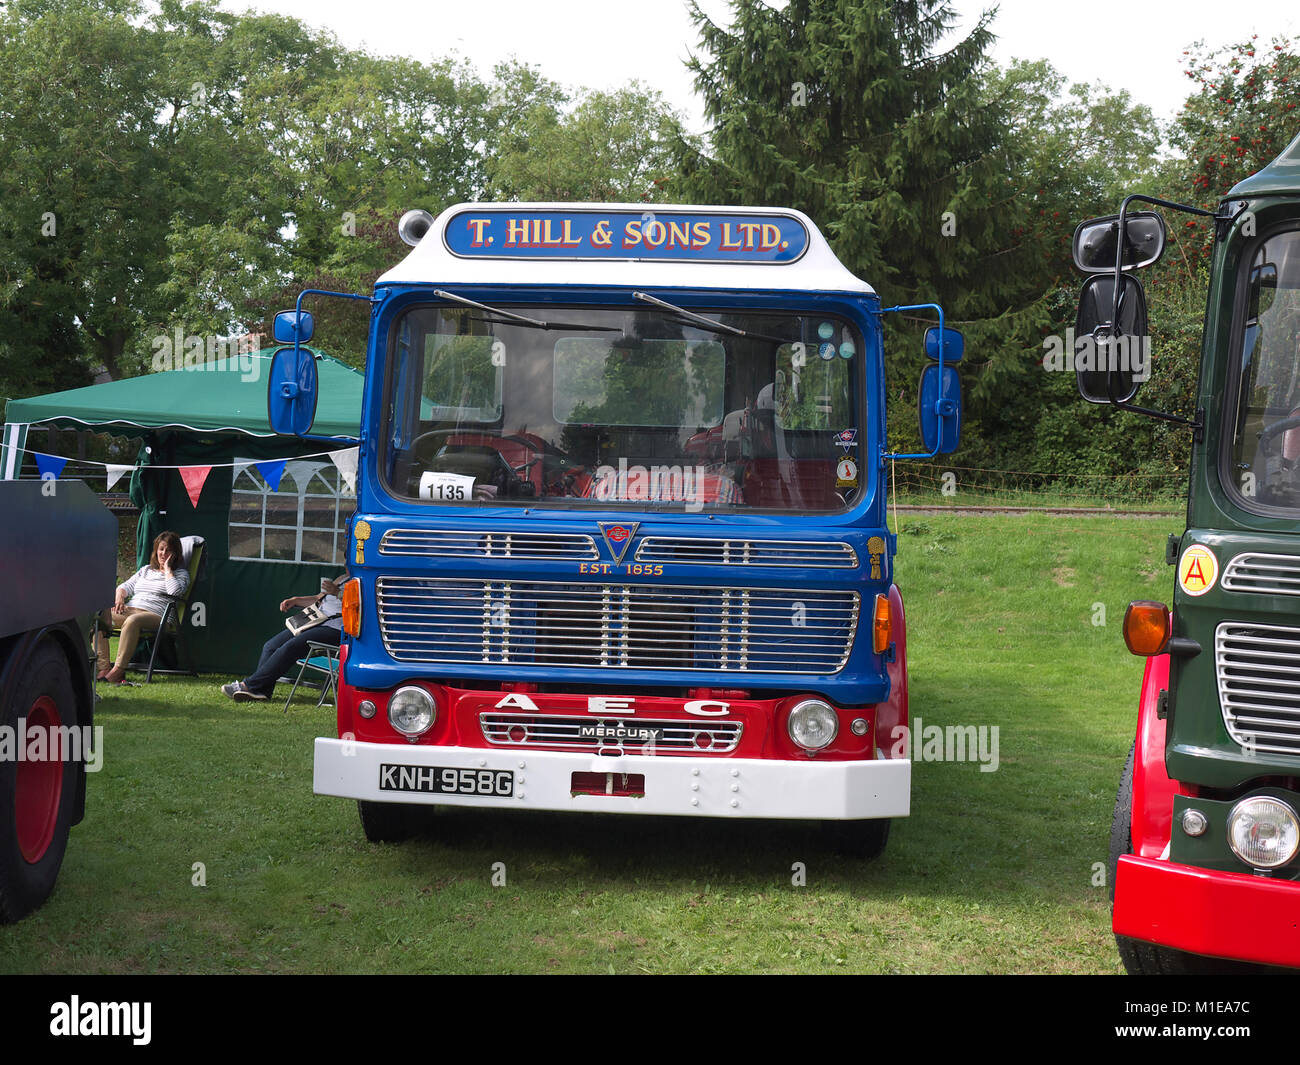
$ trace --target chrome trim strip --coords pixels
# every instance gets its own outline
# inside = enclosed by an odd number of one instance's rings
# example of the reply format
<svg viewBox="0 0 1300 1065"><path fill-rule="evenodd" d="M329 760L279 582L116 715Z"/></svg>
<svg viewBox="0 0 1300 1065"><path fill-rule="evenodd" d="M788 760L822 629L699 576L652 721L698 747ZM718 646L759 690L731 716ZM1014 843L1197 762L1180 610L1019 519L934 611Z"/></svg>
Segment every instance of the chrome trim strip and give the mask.
<svg viewBox="0 0 1300 1065"><path fill-rule="evenodd" d="M595 715L586 716L488 711L479 714L480 729L485 740L495 746L516 747L555 747L588 750L617 748L641 752L651 747L655 753L726 754L738 749L744 726L740 721L714 719L695 721L678 719L604 718ZM663 729L663 734L653 742L613 742L603 737L580 738L580 726L603 723L630 727ZM509 733L521 727L527 735L521 740L511 739ZM708 747L697 746L695 737L706 735L711 741Z"/></svg>
<svg viewBox="0 0 1300 1065"><path fill-rule="evenodd" d="M397 661L441 663L475 663L733 673L758 672L823 675L838 673L847 665L860 615L860 593L850 589L743 589L643 584L586 585L538 581L478 581L455 578L388 575L378 578L376 599L385 650Z"/></svg>
<svg viewBox="0 0 1300 1065"><path fill-rule="evenodd" d="M1231 559L1225 568L1221 583L1225 590L1246 593L1300 596L1300 556L1250 552L1237 555Z"/></svg>
<svg viewBox="0 0 1300 1065"><path fill-rule="evenodd" d="M857 568L858 557L850 545L842 542L652 536L642 537L633 560L682 564L749 565L780 567L798 566L808 568Z"/></svg>
<svg viewBox="0 0 1300 1065"><path fill-rule="evenodd" d="M382 537L379 548L381 554L395 556L511 558L593 561L599 558L595 540L592 535L503 531L454 531L407 529L389 529Z"/></svg>
<svg viewBox="0 0 1300 1065"><path fill-rule="evenodd" d="M1215 672L1221 711L1226 729L1233 740L1249 750L1300 755L1300 679L1291 679L1300 676L1300 627L1222 621L1215 630Z"/></svg>

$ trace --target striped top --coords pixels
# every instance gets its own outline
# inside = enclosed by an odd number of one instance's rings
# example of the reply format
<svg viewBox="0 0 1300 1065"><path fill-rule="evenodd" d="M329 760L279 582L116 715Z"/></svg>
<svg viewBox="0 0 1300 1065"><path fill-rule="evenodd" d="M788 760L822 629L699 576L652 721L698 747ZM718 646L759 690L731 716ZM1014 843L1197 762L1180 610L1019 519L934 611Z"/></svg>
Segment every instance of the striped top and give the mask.
<svg viewBox="0 0 1300 1065"><path fill-rule="evenodd" d="M128 598L128 606L150 611L161 616L169 603L173 603L181 597L188 586L190 577L187 570L183 568L174 569L169 580L162 571L145 566L120 586Z"/></svg>

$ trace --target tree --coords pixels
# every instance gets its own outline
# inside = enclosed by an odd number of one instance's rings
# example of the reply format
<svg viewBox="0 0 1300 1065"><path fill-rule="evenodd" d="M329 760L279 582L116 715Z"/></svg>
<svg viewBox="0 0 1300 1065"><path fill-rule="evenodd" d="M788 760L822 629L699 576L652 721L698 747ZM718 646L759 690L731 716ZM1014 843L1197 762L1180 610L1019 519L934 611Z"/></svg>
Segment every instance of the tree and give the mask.
<svg viewBox="0 0 1300 1065"><path fill-rule="evenodd" d="M955 21L950 5L939 0L793 0L779 12L758 0L735 0L730 27L719 27L693 6L704 55L691 61L710 127L708 154L682 148L683 178L669 188L672 199L793 206L807 213L826 234L842 262L878 290L885 305L940 302L951 321L962 323L977 367L964 369L975 411L989 415L987 425L968 436L963 454L980 452L979 431L995 431L1007 396L1016 396L1028 372L1022 353L1036 345L1044 314L1034 305L1043 291L1039 250L1022 223L1025 204L1018 196L1021 164L1004 135L1010 104L985 90L992 15L985 14L967 35L940 52L935 49ZM921 362L919 329L913 324L889 331L890 401L898 407L890 440L902 446L915 441L913 380ZM1025 440L1025 424L1013 428Z"/></svg>
<svg viewBox="0 0 1300 1065"><path fill-rule="evenodd" d="M563 99L540 101L520 117L520 123L502 132L495 154L488 161L494 198L545 201L632 202L659 200L673 170L676 149L685 136L680 117L667 106L659 92L635 82L612 92L580 91L576 105L569 113L562 110Z"/></svg>
<svg viewBox="0 0 1300 1065"><path fill-rule="evenodd" d="M1185 156L1184 176L1195 189L1202 205L1209 206L1239 181L1267 165L1285 148L1300 128L1300 60L1287 37L1276 37L1267 45L1258 45L1257 35L1245 42L1213 51L1198 43L1187 50L1186 76L1199 87L1185 103L1172 130L1172 140Z"/></svg>

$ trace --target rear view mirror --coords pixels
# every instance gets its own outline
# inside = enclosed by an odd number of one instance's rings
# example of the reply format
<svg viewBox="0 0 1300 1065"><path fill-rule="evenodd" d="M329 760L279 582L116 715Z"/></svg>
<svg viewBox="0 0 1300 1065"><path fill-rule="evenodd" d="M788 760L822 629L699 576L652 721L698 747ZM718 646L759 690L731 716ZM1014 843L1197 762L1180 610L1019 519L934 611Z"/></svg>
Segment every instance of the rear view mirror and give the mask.
<svg viewBox="0 0 1300 1065"><path fill-rule="evenodd" d="M1074 361L1079 392L1085 400L1094 403L1126 403L1135 396L1141 383L1150 376L1150 344L1146 303L1142 284L1132 275L1121 275L1122 286L1118 329L1111 325L1114 309L1115 277L1113 273L1090 276L1083 286L1076 323L1076 347Z"/></svg>
<svg viewBox="0 0 1300 1065"><path fill-rule="evenodd" d="M275 317L273 325L273 334L275 342L281 344L308 343L312 338L314 331L314 318L308 311L287 310L278 313Z"/></svg>
<svg viewBox="0 0 1300 1065"><path fill-rule="evenodd" d="M1277 292L1278 280L1278 271L1276 263L1264 263L1252 268L1249 281L1249 296L1248 321L1255 321L1271 307Z"/></svg>
<svg viewBox="0 0 1300 1065"><path fill-rule="evenodd" d="M1075 230L1072 247L1074 262L1079 269L1086 273L1113 272L1116 266L1117 246L1119 231L1119 215L1085 220ZM1166 240L1166 230L1162 217L1156 212L1132 212L1126 216L1126 242L1121 267L1125 270L1140 269L1154 264L1162 256Z"/></svg>
<svg viewBox="0 0 1300 1065"><path fill-rule="evenodd" d="M955 451L959 443L962 417L962 405L960 383L956 367L934 363L924 367L918 389L918 414L924 451L946 455Z"/></svg>
<svg viewBox="0 0 1300 1065"><path fill-rule="evenodd" d="M944 327L942 331L942 358L945 363L955 363L960 361L964 354L964 338L962 332ZM932 327L926 330L924 340L925 352L929 358L936 360L940 359L940 327Z"/></svg>
<svg viewBox="0 0 1300 1065"><path fill-rule="evenodd" d="M305 435L310 429L314 420L318 396L318 376L314 352L306 348L281 348L274 353L269 374L268 395L268 418L272 431L282 435Z"/></svg>

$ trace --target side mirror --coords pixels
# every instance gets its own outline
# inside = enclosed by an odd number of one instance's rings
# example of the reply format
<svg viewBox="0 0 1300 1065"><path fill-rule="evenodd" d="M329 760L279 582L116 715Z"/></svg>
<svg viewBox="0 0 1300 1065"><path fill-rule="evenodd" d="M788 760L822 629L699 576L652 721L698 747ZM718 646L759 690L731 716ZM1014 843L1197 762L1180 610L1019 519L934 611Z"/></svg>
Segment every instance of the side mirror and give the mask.
<svg viewBox="0 0 1300 1065"><path fill-rule="evenodd" d="M964 354L964 335L959 331L944 326L941 339L939 327L931 327L925 332L924 345L926 354L930 359L939 360L941 345L944 364L960 362Z"/></svg>
<svg viewBox="0 0 1300 1065"><path fill-rule="evenodd" d="M1076 228L1073 238L1072 249L1075 265L1085 273L1114 272L1119 234L1119 215L1085 220ZM1163 253L1166 240L1166 229L1162 217L1156 212L1147 211L1129 213L1126 217L1126 235L1122 269L1129 270L1145 268L1157 262Z"/></svg>
<svg viewBox="0 0 1300 1065"><path fill-rule="evenodd" d="M962 417L962 404L960 383L956 367L935 363L926 366L922 372L918 389L918 414L924 451L946 455L955 451L959 443Z"/></svg>
<svg viewBox="0 0 1300 1065"><path fill-rule="evenodd" d="M309 312L292 310L288 310L277 313L273 325L273 334L275 342L280 344L309 343L314 332L314 318Z"/></svg>
<svg viewBox="0 0 1300 1065"><path fill-rule="evenodd" d="M1099 404L1128 402L1135 396L1140 386L1150 375L1150 341L1144 288L1135 277L1126 274L1119 276L1122 283L1118 327L1113 326L1115 278L1113 273L1093 275L1083 285L1076 322L1074 364L1079 392L1086 401Z"/></svg>
<svg viewBox="0 0 1300 1065"><path fill-rule="evenodd" d="M268 388L268 418L272 431L281 435L304 435L309 431L314 420L318 397L318 377L314 352L305 348L281 348L274 353L270 368Z"/></svg>
<svg viewBox="0 0 1300 1065"><path fill-rule="evenodd" d="M1249 304L1247 321L1255 321L1270 309L1276 296L1278 281L1278 271L1276 263L1263 263L1252 268L1249 280Z"/></svg>

